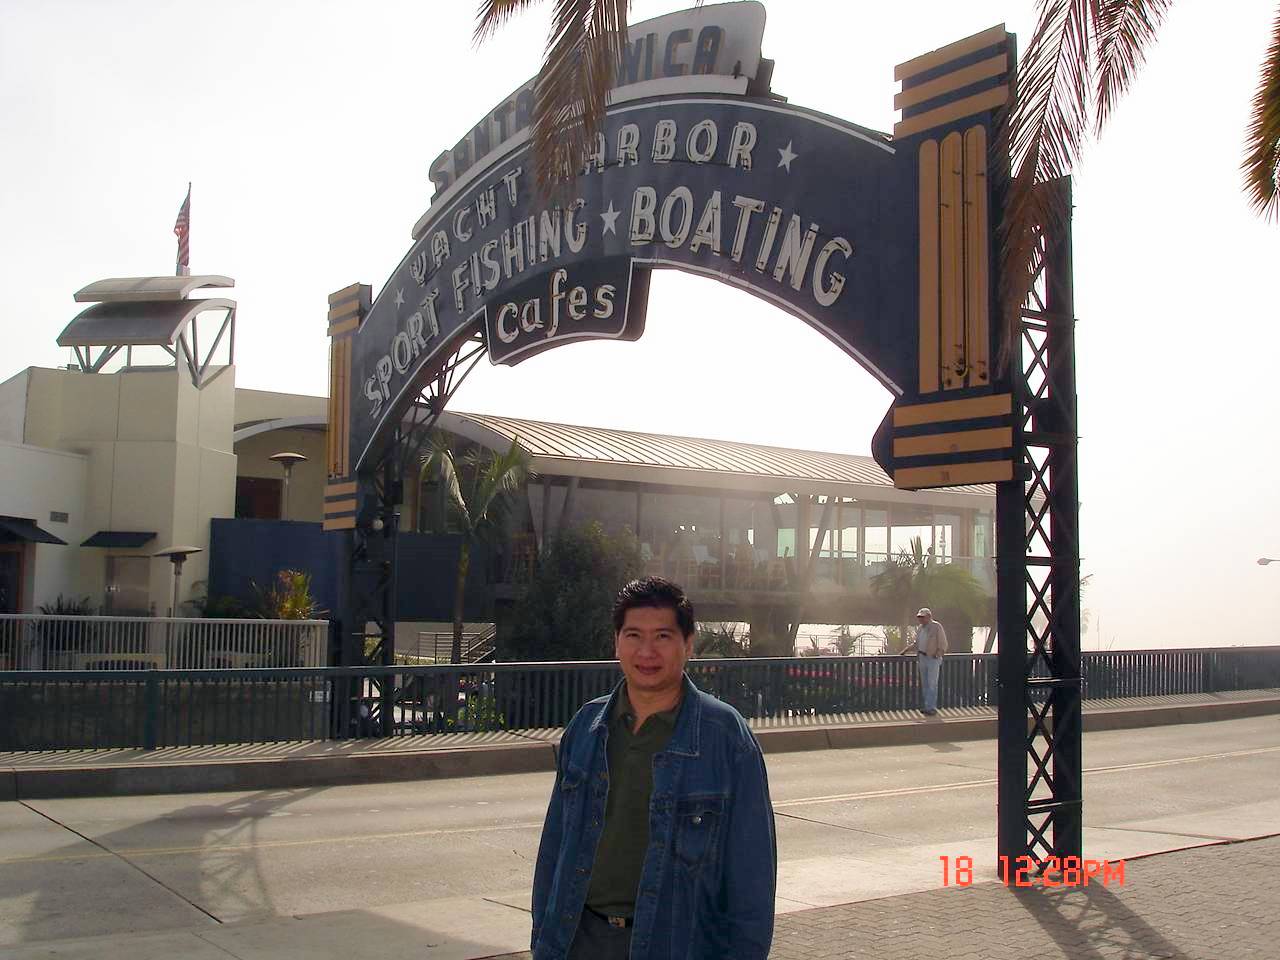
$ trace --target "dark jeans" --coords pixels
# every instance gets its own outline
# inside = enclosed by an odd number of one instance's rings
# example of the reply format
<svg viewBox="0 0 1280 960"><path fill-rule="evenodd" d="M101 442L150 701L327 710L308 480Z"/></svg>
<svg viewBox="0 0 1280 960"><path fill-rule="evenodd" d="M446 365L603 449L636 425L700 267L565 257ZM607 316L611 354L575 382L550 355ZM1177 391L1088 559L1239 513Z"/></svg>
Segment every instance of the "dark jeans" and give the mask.
<svg viewBox="0 0 1280 960"><path fill-rule="evenodd" d="M612 926L604 919L584 908L573 943L568 954L567 960L628 960L632 929Z"/></svg>

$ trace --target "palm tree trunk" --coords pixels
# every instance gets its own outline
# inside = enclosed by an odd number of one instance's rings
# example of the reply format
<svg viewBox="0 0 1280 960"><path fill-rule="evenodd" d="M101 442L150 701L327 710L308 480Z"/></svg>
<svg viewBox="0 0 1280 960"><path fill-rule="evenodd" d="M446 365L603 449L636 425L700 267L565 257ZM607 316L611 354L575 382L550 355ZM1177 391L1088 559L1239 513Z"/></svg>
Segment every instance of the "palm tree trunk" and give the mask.
<svg viewBox="0 0 1280 960"><path fill-rule="evenodd" d="M451 662L455 664L460 663L462 659L462 635L463 631L465 587L470 557L470 542L464 538L461 542L455 591L453 618L453 637L451 655Z"/></svg>

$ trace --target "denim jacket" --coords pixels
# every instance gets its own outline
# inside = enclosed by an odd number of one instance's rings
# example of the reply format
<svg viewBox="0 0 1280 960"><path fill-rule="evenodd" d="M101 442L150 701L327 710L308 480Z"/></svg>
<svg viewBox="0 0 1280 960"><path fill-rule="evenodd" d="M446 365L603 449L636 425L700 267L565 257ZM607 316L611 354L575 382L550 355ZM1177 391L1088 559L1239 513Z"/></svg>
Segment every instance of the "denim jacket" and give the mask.
<svg viewBox="0 0 1280 960"><path fill-rule="evenodd" d="M761 750L742 717L730 706L698 690L685 675L683 700L669 745L654 756L649 841L637 893L631 943L631 960L767 960L773 932L776 856L773 814ZM566 728L558 752L556 781L548 808L535 869L532 902L532 948L534 960L563 960L569 951L583 909L606 810L608 720L618 689L583 706Z"/></svg>

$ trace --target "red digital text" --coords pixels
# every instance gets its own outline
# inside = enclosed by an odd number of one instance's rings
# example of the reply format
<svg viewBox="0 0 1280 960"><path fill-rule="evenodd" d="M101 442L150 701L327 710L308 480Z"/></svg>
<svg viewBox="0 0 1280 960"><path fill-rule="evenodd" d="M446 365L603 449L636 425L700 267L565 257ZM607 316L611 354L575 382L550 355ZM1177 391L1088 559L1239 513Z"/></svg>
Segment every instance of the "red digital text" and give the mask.
<svg viewBox="0 0 1280 960"><path fill-rule="evenodd" d="M1125 884L1125 860L1112 861L1080 858L1072 856L1063 858L1051 857L1038 861L1029 856L1011 858L1003 855L998 858L998 878L1007 887L1030 888L1084 887L1092 883L1108 886ZM974 881L973 857L961 855L956 857L940 856L943 886L970 886Z"/></svg>

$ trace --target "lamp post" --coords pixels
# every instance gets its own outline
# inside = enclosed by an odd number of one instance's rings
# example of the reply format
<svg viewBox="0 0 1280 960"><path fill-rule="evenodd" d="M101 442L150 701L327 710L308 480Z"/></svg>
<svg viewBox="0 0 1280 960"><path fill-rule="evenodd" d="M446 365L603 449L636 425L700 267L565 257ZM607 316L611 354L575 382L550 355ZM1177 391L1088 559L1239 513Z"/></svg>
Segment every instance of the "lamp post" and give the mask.
<svg viewBox="0 0 1280 960"><path fill-rule="evenodd" d="M292 469L296 464L307 461L307 457L301 453L289 451L283 451L270 456L270 460L279 463L283 469L283 480L280 519L287 519L288 492Z"/></svg>
<svg viewBox="0 0 1280 960"><path fill-rule="evenodd" d="M165 557L172 562L174 570L174 578L172 604L170 615L174 617L178 616L178 608L182 567L186 557L192 554L203 552L203 548L192 546L172 546L154 553L152 557Z"/></svg>
<svg viewBox="0 0 1280 960"><path fill-rule="evenodd" d="M1265 566L1271 563L1280 563L1280 559L1272 558L1264 558L1266 557L1257 559L1258 565Z"/></svg>

